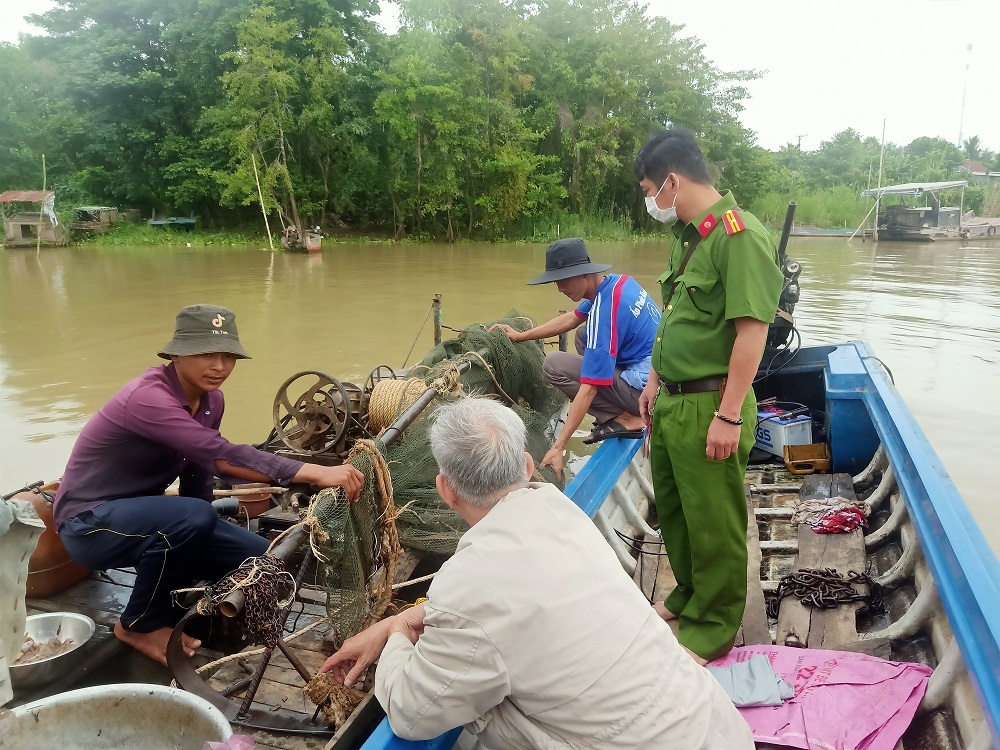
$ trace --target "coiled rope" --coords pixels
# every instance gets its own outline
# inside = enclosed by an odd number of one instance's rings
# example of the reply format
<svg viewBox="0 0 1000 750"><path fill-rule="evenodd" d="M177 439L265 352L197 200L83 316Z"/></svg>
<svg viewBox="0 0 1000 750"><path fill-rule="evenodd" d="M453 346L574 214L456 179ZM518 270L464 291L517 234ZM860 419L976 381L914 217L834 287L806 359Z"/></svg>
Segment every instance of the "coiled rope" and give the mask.
<svg viewBox="0 0 1000 750"><path fill-rule="evenodd" d="M413 405L424 392L428 389L428 385L422 380L417 378L410 378L405 380L388 379L380 380L374 387L369 398L368 419L370 430L373 434L378 434L390 426L403 411Z"/></svg>

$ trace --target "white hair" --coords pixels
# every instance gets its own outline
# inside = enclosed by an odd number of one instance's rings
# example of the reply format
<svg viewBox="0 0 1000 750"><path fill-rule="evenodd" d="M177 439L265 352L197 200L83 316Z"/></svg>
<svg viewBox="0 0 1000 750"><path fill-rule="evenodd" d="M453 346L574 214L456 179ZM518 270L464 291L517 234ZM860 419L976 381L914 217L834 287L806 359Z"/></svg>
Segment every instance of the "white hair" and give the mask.
<svg viewBox="0 0 1000 750"><path fill-rule="evenodd" d="M511 409L489 398L477 397L464 397L438 408L430 432L431 449L440 471L460 498L474 506L484 508L493 507L514 485L527 485L528 479L525 458L526 430L523 422Z"/></svg>

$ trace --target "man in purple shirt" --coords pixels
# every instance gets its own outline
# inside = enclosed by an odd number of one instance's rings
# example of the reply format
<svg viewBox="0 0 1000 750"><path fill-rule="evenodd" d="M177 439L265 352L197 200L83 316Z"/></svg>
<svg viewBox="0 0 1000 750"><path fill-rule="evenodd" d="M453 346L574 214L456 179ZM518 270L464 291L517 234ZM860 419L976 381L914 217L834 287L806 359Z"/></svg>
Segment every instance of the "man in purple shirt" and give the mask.
<svg viewBox="0 0 1000 750"><path fill-rule="evenodd" d="M75 444L54 502L54 523L71 557L92 570L134 565L137 575L132 595L115 627L116 637L163 664L170 631L182 613L173 605L170 592L203 579L217 580L238 567L246 558L263 554L269 545L265 539L219 518L211 503L215 476L278 484L301 482L324 487L341 486L353 501L363 488L364 475L350 465L327 467L296 461L225 441L219 431L225 404L220 388L239 359L249 359L239 340L234 312L214 305L192 305L178 312L174 337L158 354L171 364L152 368L119 390L85 426ZM179 496L164 496L167 486L180 478ZM185 646L190 656L201 643L185 636Z"/></svg>

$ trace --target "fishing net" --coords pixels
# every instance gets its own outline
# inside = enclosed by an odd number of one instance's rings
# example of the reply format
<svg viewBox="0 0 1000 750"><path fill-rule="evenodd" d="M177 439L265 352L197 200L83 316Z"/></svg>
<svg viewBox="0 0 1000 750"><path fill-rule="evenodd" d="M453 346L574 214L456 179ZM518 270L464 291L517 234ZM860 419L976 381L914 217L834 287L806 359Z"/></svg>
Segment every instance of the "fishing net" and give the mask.
<svg viewBox="0 0 1000 750"><path fill-rule="evenodd" d="M327 609L338 642L378 619L391 599L391 585L402 547L449 557L468 526L438 495L434 483L438 469L429 446L429 431L436 408L465 394L493 396L509 405L527 425L528 449L538 463L552 443L556 418L566 398L546 383L542 369L544 352L540 342L513 343L503 331L488 332L491 323L471 325L454 338L434 348L423 361L413 368L408 380L385 380L377 383L370 397L369 421L373 434L383 429L405 412L431 386L440 394L405 430L400 438L387 447L381 440L358 441L347 460L365 474L364 491L357 503L348 503L339 489L324 490L317 495L308 512L312 543L319 563L319 582L328 593ZM514 311L498 321L521 331L532 327L532 321ZM472 366L460 375L458 366L468 360Z"/></svg>

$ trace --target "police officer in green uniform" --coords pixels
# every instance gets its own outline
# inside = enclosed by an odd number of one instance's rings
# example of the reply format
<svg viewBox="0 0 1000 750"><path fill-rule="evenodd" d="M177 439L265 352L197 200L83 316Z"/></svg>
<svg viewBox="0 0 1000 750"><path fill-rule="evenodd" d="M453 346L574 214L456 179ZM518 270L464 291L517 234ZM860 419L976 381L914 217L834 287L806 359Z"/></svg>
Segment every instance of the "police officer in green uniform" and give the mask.
<svg viewBox="0 0 1000 750"><path fill-rule="evenodd" d="M655 220L672 224L672 243L667 271L659 278L665 310L653 346L651 375L640 399L640 414L651 429L651 469L660 531L678 585L656 609L664 619L679 618L678 640L702 663L726 654L733 645L745 608L747 561L747 509L744 491L744 474L755 431L756 404L752 386L762 356L769 323L774 319L782 283L776 248L769 234L755 217L738 209L731 193L720 194L712 185L701 150L690 131L673 128L654 134L636 156L635 173L646 196L647 210Z"/></svg>

